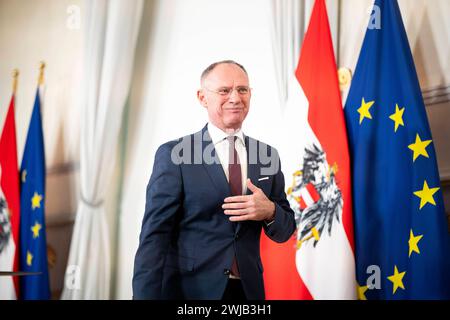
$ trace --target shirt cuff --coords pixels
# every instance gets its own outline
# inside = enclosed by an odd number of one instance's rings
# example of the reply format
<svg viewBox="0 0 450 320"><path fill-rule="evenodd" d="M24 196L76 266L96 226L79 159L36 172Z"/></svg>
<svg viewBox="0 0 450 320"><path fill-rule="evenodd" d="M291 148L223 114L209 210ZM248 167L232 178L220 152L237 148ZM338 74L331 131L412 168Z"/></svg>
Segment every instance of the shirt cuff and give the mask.
<svg viewBox="0 0 450 320"><path fill-rule="evenodd" d="M267 227L274 223L275 221L274 217L273 219L269 220L270 221L264 220L264 222Z"/></svg>

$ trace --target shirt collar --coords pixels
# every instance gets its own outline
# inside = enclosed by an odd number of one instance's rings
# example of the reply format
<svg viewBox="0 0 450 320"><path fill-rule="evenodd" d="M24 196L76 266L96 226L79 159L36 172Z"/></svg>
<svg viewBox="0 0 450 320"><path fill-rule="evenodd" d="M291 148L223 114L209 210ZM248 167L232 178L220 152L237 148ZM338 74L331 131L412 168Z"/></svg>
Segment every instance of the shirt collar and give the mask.
<svg viewBox="0 0 450 320"><path fill-rule="evenodd" d="M210 136L214 145L215 145L220 142L221 142L229 136L230 135L226 133L210 122L208 122L208 126L207 128ZM237 137L241 140L242 143L245 147L245 142L243 133L241 128L240 127L233 135Z"/></svg>

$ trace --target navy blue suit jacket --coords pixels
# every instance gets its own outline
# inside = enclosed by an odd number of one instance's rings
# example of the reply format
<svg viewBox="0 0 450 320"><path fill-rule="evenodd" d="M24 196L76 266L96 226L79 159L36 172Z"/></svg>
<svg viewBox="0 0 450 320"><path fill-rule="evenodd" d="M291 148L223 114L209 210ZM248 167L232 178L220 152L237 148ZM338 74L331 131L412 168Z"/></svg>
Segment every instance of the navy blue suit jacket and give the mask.
<svg viewBox="0 0 450 320"><path fill-rule="evenodd" d="M215 150L205 126L200 132L161 145L156 153L153 170L147 189L145 212L142 224L139 246L135 257L133 283L133 299L221 299L225 289L234 256L236 256L244 291L248 299L264 299L263 267L260 256L260 237L262 228L267 236L277 242L286 242L295 230L294 214L289 206L284 190L284 179L275 149L245 135L245 141L248 157L248 166L247 175L256 186L262 189L268 198L275 203L275 221L268 226L262 221L230 222L222 207L225 198L230 196L230 188L220 162L206 163L202 155L209 154L215 157ZM264 162L268 168L267 158L260 158L260 148L266 148L277 162L278 170L271 174L261 175ZM249 147L257 147L250 155Z"/></svg>

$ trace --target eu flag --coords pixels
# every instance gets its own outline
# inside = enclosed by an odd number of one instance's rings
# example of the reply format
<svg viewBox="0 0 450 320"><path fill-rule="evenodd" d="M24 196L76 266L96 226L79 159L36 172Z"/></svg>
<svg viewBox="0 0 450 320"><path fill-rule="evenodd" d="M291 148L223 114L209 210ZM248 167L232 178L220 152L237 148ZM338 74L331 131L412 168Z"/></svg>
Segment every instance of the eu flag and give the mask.
<svg viewBox="0 0 450 320"><path fill-rule="evenodd" d="M40 275L25 276L21 277L21 299L49 299L50 295L46 243L44 201L45 203L45 161L44 144L41 119L39 89L37 91L27 136L21 167L21 214L20 237L20 266L23 271L32 272L40 272Z"/></svg>
<svg viewBox="0 0 450 320"><path fill-rule="evenodd" d="M433 142L411 52L398 5L396 0L375 0L372 18L367 29L347 100L345 110L352 162L353 197L358 291L360 299L450 299L450 262L450 241Z"/></svg>

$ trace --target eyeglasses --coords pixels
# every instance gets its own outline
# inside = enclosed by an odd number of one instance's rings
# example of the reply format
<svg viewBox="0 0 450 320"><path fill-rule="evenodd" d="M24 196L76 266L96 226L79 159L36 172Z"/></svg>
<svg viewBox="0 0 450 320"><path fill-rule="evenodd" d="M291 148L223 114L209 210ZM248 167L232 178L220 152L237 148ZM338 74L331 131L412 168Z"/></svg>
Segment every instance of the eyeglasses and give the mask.
<svg viewBox="0 0 450 320"><path fill-rule="evenodd" d="M239 86L234 88L228 87L220 87L219 89L215 90L210 89L205 87L205 89L211 92L213 92L220 95L221 96L225 97L229 97L234 90L236 90L238 94L242 96L246 96L250 93L251 89L250 87L246 86Z"/></svg>

